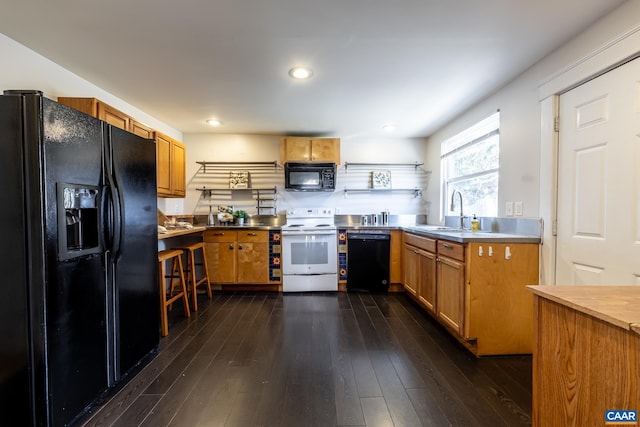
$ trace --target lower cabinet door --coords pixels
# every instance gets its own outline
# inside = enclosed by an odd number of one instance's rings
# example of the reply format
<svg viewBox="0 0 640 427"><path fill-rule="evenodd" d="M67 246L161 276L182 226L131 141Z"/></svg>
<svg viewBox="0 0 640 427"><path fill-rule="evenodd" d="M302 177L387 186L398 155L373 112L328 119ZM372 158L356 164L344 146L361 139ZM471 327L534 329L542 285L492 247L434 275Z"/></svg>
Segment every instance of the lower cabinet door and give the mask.
<svg viewBox="0 0 640 427"><path fill-rule="evenodd" d="M437 317L462 337L463 332L464 310L464 279L465 281L464 263L451 259L443 257L439 257L437 264Z"/></svg>
<svg viewBox="0 0 640 427"><path fill-rule="evenodd" d="M206 243L207 265L211 283L235 283L236 273L236 242L221 242L219 243Z"/></svg>
<svg viewBox="0 0 640 427"><path fill-rule="evenodd" d="M420 275L418 291L418 299L426 309L435 314L436 312L436 269L437 271L436 253L424 251L421 250L419 254L420 271Z"/></svg>
<svg viewBox="0 0 640 427"><path fill-rule="evenodd" d="M404 279L403 281L405 290L415 296L418 291L418 282L420 273L419 268L419 256L417 248L415 248L409 245L404 245Z"/></svg>
<svg viewBox="0 0 640 427"><path fill-rule="evenodd" d="M269 247L268 243L243 242L238 242L237 253L238 266L237 279L237 284L264 284L269 282Z"/></svg>

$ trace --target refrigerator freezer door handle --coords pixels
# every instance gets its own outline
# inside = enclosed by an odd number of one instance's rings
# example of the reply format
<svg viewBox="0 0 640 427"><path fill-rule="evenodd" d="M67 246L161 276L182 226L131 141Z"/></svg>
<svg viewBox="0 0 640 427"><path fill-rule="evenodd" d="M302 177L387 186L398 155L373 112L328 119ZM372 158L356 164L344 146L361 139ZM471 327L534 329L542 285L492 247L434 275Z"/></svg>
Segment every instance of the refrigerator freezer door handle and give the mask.
<svg viewBox="0 0 640 427"><path fill-rule="evenodd" d="M100 223L103 224L103 240L105 249L109 251L112 249L113 235L113 226L112 219L114 214L112 210L113 205L110 200L111 198L110 192L110 188L106 186L102 187L100 198L101 202L101 208L100 210L101 214Z"/></svg>
<svg viewBox="0 0 640 427"><path fill-rule="evenodd" d="M108 178L111 195L111 199L113 204L113 235L112 248L113 260L117 261L120 255L120 247L122 228L122 211L121 198L117 187L114 182L113 177L109 176Z"/></svg>
<svg viewBox="0 0 640 427"><path fill-rule="evenodd" d="M120 255L120 247L122 228L122 209L121 198L113 176L107 172L106 176L107 180L107 185L109 196L107 203L107 210L109 213L109 217L107 221L109 232L108 230L110 247L112 253L113 261L116 263Z"/></svg>

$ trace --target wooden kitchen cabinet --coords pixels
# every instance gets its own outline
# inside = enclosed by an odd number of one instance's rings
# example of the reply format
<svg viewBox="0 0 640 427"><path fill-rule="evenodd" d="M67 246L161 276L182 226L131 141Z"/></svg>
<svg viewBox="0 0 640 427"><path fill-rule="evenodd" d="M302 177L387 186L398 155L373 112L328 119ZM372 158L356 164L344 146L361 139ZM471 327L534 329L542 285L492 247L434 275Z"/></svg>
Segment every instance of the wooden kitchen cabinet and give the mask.
<svg viewBox="0 0 640 427"><path fill-rule="evenodd" d="M256 284L267 283L269 280L269 240L268 232L264 231L238 231L237 274L237 278L236 282L242 284Z"/></svg>
<svg viewBox="0 0 640 427"><path fill-rule="evenodd" d="M206 245L206 250L207 266L211 283L235 283L237 272L236 249L237 235L237 231L206 231L204 234L204 241Z"/></svg>
<svg viewBox="0 0 640 427"><path fill-rule="evenodd" d="M405 234L404 255L404 273L405 289L426 309L433 314L435 314L436 300L436 259L435 246L436 240L407 233Z"/></svg>
<svg viewBox="0 0 640 427"><path fill-rule="evenodd" d="M184 144L166 135L156 131L154 135L156 142L157 191L159 197L184 197L186 192L186 148Z"/></svg>
<svg viewBox="0 0 640 427"><path fill-rule="evenodd" d="M445 240L436 240L405 232L404 269L404 285L407 293L431 314L476 355L529 354L533 349L532 295L525 289L527 285L538 284L539 245L531 243L485 243L473 242L462 244Z"/></svg>
<svg viewBox="0 0 640 427"><path fill-rule="evenodd" d="M97 118L123 130L132 131L131 126L131 117L115 108L95 98L69 97L58 97L58 102Z"/></svg>
<svg viewBox="0 0 640 427"><path fill-rule="evenodd" d="M437 300L436 309L437 317L447 326L462 336L464 323L465 285L464 246L455 243L439 240L437 243Z"/></svg>
<svg viewBox="0 0 640 427"><path fill-rule="evenodd" d="M154 130L150 127L139 122L131 118L130 120L129 127L129 131L141 137L148 139L154 139Z"/></svg>
<svg viewBox="0 0 640 427"><path fill-rule="evenodd" d="M403 278L403 269L402 258L403 249L402 230L390 230L390 275L389 279L390 285L396 285L401 290Z"/></svg>
<svg viewBox="0 0 640 427"><path fill-rule="evenodd" d="M209 273L211 282L218 284L269 284L269 232L260 230L207 230L204 234L204 240L207 246L206 250Z"/></svg>
<svg viewBox="0 0 640 427"><path fill-rule="evenodd" d="M65 97L59 97L58 102L102 120L114 126L148 139L155 139L156 145L157 191L159 197L184 197L186 193L186 148L184 144L160 132L156 131L113 107L95 98Z"/></svg>
<svg viewBox="0 0 640 427"><path fill-rule="evenodd" d="M640 291L637 286L557 285L531 288L534 293L535 343L533 358L533 386L532 425L536 427L557 426L606 426L605 412L612 410L639 410L640 406ZM615 426L624 423L610 423Z"/></svg>
<svg viewBox="0 0 640 427"><path fill-rule="evenodd" d="M414 297L417 297L419 287L420 267L420 250L409 245L405 244L404 251L404 266L405 268L403 281L405 290Z"/></svg>
<svg viewBox="0 0 640 427"><path fill-rule="evenodd" d="M486 243L472 242L467 245L466 256L467 284L465 302L465 327L464 336L468 343L472 343L475 353L479 355L504 354L529 354L533 352L533 295L526 289L526 285L537 285L539 281L539 245L532 243Z"/></svg>
<svg viewBox="0 0 640 427"><path fill-rule="evenodd" d="M318 138L296 137L287 137L281 139L281 159L282 163L293 161L311 161L340 163L340 138Z"/></svg>

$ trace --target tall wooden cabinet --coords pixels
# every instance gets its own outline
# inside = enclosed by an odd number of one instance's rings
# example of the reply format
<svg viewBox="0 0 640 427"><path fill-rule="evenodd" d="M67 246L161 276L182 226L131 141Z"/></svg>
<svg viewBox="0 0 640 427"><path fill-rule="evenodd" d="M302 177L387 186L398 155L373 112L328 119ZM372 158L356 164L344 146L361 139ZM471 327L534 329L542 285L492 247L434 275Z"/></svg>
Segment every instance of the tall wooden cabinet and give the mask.
<svg viewBox="0 0 640 427"><path fill-rule="evenodd" d="M156 131L154 135L156 142L157 187L158 195L166 197L184 197L186 192L186 176L185 172L186 158L186 148L184 144L166 135Z"/></svg>
<svg viewBox="0 0 640 427"><path fill-rule="evenodd" d="M286 137L281 139L281 159L282 163L293 161L311 161L340 163L340 138L318 138L296 137Z"/></svg>

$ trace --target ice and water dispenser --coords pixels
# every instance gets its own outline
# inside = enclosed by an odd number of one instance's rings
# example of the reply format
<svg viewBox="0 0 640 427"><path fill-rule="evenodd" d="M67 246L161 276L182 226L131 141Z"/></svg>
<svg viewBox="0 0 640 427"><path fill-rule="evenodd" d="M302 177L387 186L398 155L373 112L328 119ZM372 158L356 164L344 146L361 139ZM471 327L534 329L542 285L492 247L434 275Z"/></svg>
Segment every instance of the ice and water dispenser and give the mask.
<svg viewBox="0 0 640 427"><path fill-rule="evenodd" d="M58 225L59 259L63 260L100 252L101 250L99 232L100 228L98 187L72 184L60 183L58 187Z"/></svg>

